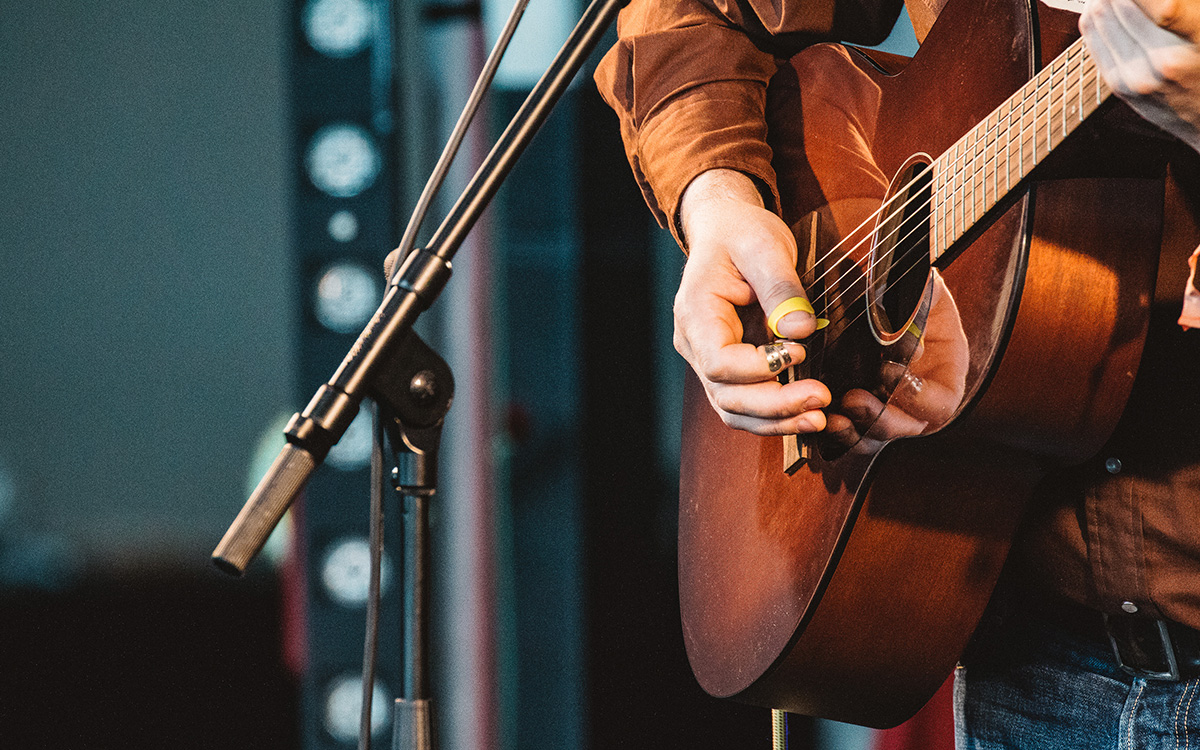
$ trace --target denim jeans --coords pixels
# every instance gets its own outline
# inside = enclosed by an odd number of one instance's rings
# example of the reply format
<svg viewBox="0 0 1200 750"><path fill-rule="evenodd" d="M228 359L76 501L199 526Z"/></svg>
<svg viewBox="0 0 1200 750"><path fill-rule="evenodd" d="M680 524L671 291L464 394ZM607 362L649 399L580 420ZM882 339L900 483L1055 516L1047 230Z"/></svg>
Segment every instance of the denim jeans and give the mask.
<svg viewBox="0 0 1200 750"><path fill-rule="evenodd" d="M1177 682L1135 678L1118 667L1108 643L1085 640L1051 623L1009 615L1000 623L986 618L956 673L954 687L956 750L1141 750L1200 750L1200 677Z"/></svg>

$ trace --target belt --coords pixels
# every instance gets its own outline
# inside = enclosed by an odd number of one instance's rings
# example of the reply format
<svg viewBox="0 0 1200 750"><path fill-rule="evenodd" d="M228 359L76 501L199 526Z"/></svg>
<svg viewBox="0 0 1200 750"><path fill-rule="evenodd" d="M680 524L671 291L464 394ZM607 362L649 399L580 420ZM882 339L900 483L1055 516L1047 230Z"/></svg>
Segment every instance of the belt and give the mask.
<svg viewBox="0 0 1200 750"><path fill-rule="evenodd" d="M1136 677L1158 680L1177 681L1200 676L1200 631L1176 622L1126 614L1106 614L1069 601L1058 600L1046 603L1040 610L1046 620L1083 639L1109 645L1117 663L1124 671Z"/></svg>

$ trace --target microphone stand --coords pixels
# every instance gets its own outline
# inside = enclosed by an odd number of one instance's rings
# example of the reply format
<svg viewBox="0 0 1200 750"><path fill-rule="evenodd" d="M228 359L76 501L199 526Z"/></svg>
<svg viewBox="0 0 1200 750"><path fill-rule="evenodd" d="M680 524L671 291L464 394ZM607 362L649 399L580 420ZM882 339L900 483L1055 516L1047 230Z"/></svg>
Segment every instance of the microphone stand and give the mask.
<svg viewBox="0 0 1200 750"><path fill-rule="evenodd" d="M523 151L627 0L593 0L542 78L528 96L427 246L410 253L392 278L383 301L329 381L320 387L303 411L292 416L284 432L287 442L213 552L213 563L223 571L240 576L334 443L341 438L366 397L385 402L387 384L380 381L403 365L402 343L408 338L419 315L435 301L451 275L451 259Z"/></svg>
<svg viewBox="0 0 1200 750"><path fill-rule="evenodd" d="M452 257L526 147L627 0L592 0L587 10L426 247L411 252L392 277L384 299L329 381L320 387L303 411L292 416L284 432L287 442L213 552L212 560L219 569L236 576L243 573L319 464L353 421L364 398L372 398L380 407L380 418L398 455L394 486L405 498L405 639L407 646L404 698L395 704L394 750L429 750L433 747L427 666L428 503L435 491L437 447L443 419L452 397L453 379L448 366L417 337L412 328L421 313L432 305L450 277Z"/></svg>
<svg viewBox="0 0 1200 750"><path fill-rule="evenodd" d="M453 397L453 378L449 365L413 334L404 346L409 355L403 369L390 379L390 402L379 406L379 421L390 445L395 466L391 473L394 489L402 498L404 551L403 564L403 639L405 655L401 696L393 705L393 750L430 750L434 747L429 669L430 595L430 562L429 529L430 504L437 490L437 460L443 422ZM364 702L369 701L373 686L364 673ZM363 710L363 720L369 724L370 711ZM381 463L372 469L382 474L383 467ZM382 475L372 478L382 487Z"/></svg>

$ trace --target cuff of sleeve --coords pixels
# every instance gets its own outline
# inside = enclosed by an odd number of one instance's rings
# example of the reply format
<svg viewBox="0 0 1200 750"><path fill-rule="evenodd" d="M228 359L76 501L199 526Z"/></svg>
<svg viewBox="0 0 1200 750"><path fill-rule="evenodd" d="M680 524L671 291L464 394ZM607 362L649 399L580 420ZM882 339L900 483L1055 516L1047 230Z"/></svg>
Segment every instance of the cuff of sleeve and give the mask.
<svg viewBox="0 0 1200 750"><path fill-rule="evenodd" d="M763 117L765 86L747 86L745 81L721 81L698 86L675 97L670 106L648 120L640 131L637 152L639 165L653 191L651 205L660 224L670 229L677 242L686 249L678 222L679 202L685 189L696 176L711 169L723 168L744 172L758 183L767 208L777 212L780 205L775 172L771 164L772 152L766 141L766 125Z"/></svg>

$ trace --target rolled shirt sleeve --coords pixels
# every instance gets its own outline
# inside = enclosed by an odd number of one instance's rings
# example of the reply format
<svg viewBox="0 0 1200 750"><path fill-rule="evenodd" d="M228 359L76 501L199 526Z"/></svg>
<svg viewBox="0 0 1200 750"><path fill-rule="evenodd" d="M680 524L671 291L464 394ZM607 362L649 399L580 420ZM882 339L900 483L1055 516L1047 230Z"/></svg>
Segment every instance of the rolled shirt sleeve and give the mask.
<svg viewBox="0 0 1200 750"><path fill-rule="evenodd" d="M618 114L626 152L636 180L658 222L680 238L676 218L680 197L694 176L713 168L731 168L747 174L758 181L768 207L778 211L779 199L765 119L767 85L780 63L807 45L824 39L843 38L867 43L880 42L894 22L900 7L900 0L775 0L634 0L622 11L618 24L618 41L602 60L595 75L602 97Z"/></svg>

